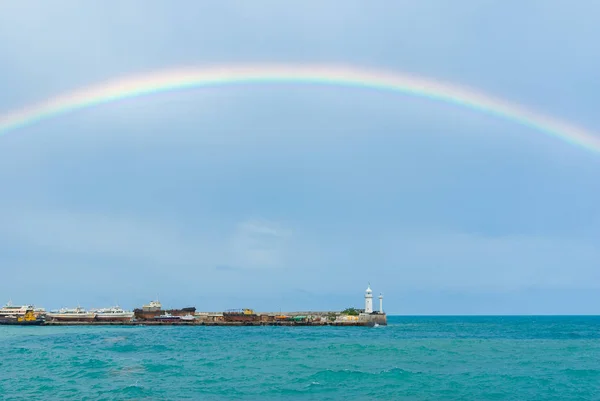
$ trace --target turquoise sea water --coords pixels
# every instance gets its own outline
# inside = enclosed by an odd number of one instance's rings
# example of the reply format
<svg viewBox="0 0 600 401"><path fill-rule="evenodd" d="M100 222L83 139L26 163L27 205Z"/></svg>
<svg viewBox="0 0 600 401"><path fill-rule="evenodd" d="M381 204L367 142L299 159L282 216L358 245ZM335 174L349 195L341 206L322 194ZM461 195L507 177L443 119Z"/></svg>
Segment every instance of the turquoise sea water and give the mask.
<svg viewBox="0 0 600 401"><path fill-rule="evenodd" d="M182 399L205 400L476 400L600 400L600 317L389 317L390 326L370 328L348 327L26 327L0 326L0 399L13 400L37 399L52 400L177 400Z"/></svg>

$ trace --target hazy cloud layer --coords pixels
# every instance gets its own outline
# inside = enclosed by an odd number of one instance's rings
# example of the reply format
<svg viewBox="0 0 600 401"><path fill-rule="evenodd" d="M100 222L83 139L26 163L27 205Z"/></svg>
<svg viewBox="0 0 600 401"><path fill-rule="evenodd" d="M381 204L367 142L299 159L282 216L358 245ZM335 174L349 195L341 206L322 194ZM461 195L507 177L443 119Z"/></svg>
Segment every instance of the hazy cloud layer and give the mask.
<svg viewBox="0 0 600 401"><path fill-rule="evenodd" d="M600 216L599 157L517 124L430 100L357 89L287 85L243 86L182 91L107 104L58 117L0 137L0 264L3 274L18 272L14 280L0 280L0 297L54 307L73 305L105 306L118 300L123 306L136 307L159 295L165 304L215 310L247 306L262 310L339 308L361 304L366 282L385 294L386 309L393 313L598 313L600 273ZM206 66L249 62L330 63L397 70L469 86L599 131L600 54L596 4L581 7L539 0L518 4L473 0L460 3L389 1L377 3L308 1L292 6L279 2L221 4L134 2L112 5L77 2L1 2L0 7L0 114L69 90L117 77L179 66Z"/></svg>

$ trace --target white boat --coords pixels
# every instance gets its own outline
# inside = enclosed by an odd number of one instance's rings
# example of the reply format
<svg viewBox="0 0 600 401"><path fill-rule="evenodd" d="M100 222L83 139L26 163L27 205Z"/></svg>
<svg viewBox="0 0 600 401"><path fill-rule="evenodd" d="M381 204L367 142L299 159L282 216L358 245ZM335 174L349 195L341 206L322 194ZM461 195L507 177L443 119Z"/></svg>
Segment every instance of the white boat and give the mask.
<svg viewBox="0 0 600 401"><path fill-rule="evenodd" d="M63 308L59 310L54 310L46 314L47 318L54 320L63 321L90 321L94 320L96 316L96 312L89 312L79 306L75 308Z"/></svg>
<svg viewBox="0 0 600 401"><path fill-rule="evenodd" d="M130 321L134 316L134 312L128 311L123 310L120 306L114 306L114 307L98 309L93 311L96 315L96 319L102 321Z"/></svg>
<svg viewBox="0 0 600 401"><path fill-rule="evenodd" d="M179 316L173 315L167 312L164 313L164 314L157 316L156 315L154 319L160 321L176 321L181 319L181 316Z"/></svg>
<svg viewBox="0 0 600 401"><path fill-rule="evenodd" d="M36 316L43 315L45 316L46 315L46 311L45 308L34 308L34 313Z"/></svg>
<svg viewBox="0 0 600 401"><path fill-rule="evenodd" d="M152 301L148 304L147 305L143 305L142 310L145 311L159 311L162 309L162 305L157 299L156 301Z"/></svg>
<svg viewBox="0 0 600 401"><path fill-rule="evenodd" d="M5 306L0 309L0 317L15 316L24 316L27 311L33 309L36 316L45 314L45 310L42 308L36 308L32 305L24 305L20 306L14 305L13 306L12 301L9 300Z"/></svg>
<svg viewBox="0 0 600 401"><path fill-rule="evenodd" d="M180 320L185 321L194 321L195 319L195 317L194 316L190 314L187 314L183 316L180 319Z"/></svg>
<svg viewBox="0 0 600 401"><path fill-rule="evenodd" d="M33 306L31 305L25 305L21 306L13 305L11 301L8 301L6 305L0 309L0 316L13 316L24 315L26 311L33 308Z"/></svg>

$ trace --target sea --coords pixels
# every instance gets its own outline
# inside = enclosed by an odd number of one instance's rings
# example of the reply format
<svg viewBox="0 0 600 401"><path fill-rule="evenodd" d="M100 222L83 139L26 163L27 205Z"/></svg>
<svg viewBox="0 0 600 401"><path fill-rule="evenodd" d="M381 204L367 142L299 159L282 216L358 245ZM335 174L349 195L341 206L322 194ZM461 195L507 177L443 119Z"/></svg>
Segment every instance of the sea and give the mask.
<svg viewBox="0 0 600 401"><path fill-rule="evenodd" d="M0 400L380 400L532 400L581 401L600 400L600 317L561 317L539 316L517 317L424 317L388 316L388 326L370 327L143 327L92 326L80 327L32 327L0 326Z"/></svg>

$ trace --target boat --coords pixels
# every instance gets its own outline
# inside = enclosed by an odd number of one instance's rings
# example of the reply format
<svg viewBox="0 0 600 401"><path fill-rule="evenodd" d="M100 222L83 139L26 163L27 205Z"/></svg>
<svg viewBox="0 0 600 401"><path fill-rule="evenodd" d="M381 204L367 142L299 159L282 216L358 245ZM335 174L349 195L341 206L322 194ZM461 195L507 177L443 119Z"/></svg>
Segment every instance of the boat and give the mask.
<svg viewBox="0 0 600 401"><path fill-rule="evenodd" d="M180 320L185 321L195 321L195 317L194 316L190 314L186 314L185 316L181 316L180 319Z"/></svg>
<svg viewBox="0 0 600 401"><path fill-rule="evenodd" d="M229 315L233 316L244 315L250 316L251 315L255 315L255 313L253 309L245 308L241 309L230 309L222 313L225 315Z"/></svg>
<svg viewBox="0 0 600 401"><path fill-rule="evenodd" d="M45 317L46 313L46 312L45 308L34 308L34 313L36 317Z"/></svg>
<svg viewBox="0 0 600 401"><path fill-rule="evenodd" d="M181 318L181 316L175 316L167 312L161 315L157 316L154 317L155 320L162 321L179 321Z"/></svg>
<svg viewBox="0 0 600 401"><path fill-rule="evenodd" d="M146 305L143 305L142 310L145 312L153 312L160 311L162 308L162 304L157 300L149 302L150 303Z"/></svg>
<svg viewBox="0 0 600 401"><path fill-rule="evenodd" d="M91 311L96 314L96 319L100 321L131 321L134 316L134 312L128 311L123 310L122 308L118 306L108 308L104 308Z"/></svg>
<svg viewBox="0 0 600 401"><path fill-rule="evenodd" d="M40 325L44 323L45 319L36 315L33 307L31 307L22 315L7 315L0 318L0 325L20 325L24 326L31 325Z"/></svg>
<svg viewBox="0 0 600 401"><path fill-rule="evenodd" d="M246 308L242 309L231 309L223 312L223 317L225 321L232 322L250 322L258 320L258 316L253 309Z"/></svg>
<svg viewBox="0 0 600 401"><path fill-rule="evenodd" d="M174 309L162 310L162 304L157 300L149 302L148 304L142 306L142 308L136 308L133 310L134 316L136 320L154 320L157 316L165 313L180 317L186 314L194 315L196 311L196 307L187 307L180 309Z"/></svg>
<svg viewBox="0 0 600 401"><path fill-rule="evenodd" d="M45 315L52 320L63 321L93 321L96 316L96 312L89 312L79 306L75 308L63 308L59 310L55 310L50 312Z"/></svg>
<svg viewBox="0 0 600 401"><path fill-rule="evenodd" d="M17 316L23 316L26 312L30 310L34 310L35 315L36 311L45 312L42 308L35 309L33 305L23 305L21 306L13 305L10 299L5 306L0 309L0 317Z"/></svg>

